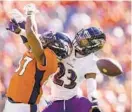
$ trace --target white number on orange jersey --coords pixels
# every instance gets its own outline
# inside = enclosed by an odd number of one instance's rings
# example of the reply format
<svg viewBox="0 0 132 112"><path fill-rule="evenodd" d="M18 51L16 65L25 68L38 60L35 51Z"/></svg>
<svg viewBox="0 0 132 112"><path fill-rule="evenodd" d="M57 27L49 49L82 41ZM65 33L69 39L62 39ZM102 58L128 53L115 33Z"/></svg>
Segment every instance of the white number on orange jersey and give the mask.
<svg viewBox="0 0 132 112"><path fill-rule="evenodd" d="M25 57L24 60L24 64L22 66L20 63L22 59L19 61L19 66L16 70L15 72L18 72L21 67L23 69L21 70L19 75L23 75L24 72L26 68L30 61L31 63L32 59L33 58L27 57Z"/></svg>

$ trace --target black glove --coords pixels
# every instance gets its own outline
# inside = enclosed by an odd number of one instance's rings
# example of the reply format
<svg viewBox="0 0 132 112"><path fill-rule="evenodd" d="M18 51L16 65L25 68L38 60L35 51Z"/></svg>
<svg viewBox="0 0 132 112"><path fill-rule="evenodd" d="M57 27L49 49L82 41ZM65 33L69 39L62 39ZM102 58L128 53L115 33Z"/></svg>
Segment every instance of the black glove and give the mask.
<svg viewBox="0 0 132 112"><path fill-rule="evenodd" d="M92 97L92 108L91 112L101 112L100 108L98 106L98 102L96 98Z"/></svg>
<svg viewBox="0 0 132 112"><path fill-rule="evenodd" d="M98 108L100 107L92 107L92 111L90 112L100 112L102 111Z"/></svg>

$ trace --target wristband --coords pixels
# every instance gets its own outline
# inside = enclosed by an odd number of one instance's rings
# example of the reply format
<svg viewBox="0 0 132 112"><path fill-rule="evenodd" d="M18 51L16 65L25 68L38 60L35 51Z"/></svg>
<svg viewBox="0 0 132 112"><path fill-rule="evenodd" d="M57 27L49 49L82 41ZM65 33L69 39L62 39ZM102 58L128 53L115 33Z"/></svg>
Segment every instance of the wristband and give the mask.
<svg viewBox="0 0 132 112"><path fill-rule="evenodd" d="M21 36L22 36L26 37L26 31L23 29L22 28L19 34Z"/></svg>

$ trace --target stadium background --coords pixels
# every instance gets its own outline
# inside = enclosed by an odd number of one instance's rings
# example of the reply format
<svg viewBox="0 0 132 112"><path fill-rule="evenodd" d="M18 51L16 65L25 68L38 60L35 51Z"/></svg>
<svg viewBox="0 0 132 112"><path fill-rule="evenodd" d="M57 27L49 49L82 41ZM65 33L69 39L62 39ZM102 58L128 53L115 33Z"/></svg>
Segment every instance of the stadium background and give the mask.
<svg viewBox="0 0 132 112"><path fill-rule="evenodd" d="M109 78L101 74L97 75L98 89L98 93L99 103L101 107L104 112L130 112L131 106L131 56L131 35L132 31L131 18L131 2L127 1L106 1L100 2L94 1L84 2L80 1L76 2L60 1L44 2L40 1L38 2L34 2L40 10L41 14L37 15L37 20L40 34L41 33L47 30L60 31L67 32L72 38L76 32L82 28L92 26L101 27L107 36L107 41L101 53L100 57L110 57L118 60L121 64L125 73L116 78ZM23 2L9 1L11 2L0 1L0 112L4 104L5 98L2 98L2 96L8 86L10 78L18 63L18 61L22 55L22 53L26 50L20 38L16 35L9 32L5 30L7 23L9 19L9 12L12 8L16 8L23 12L24 5L32 2ZM87 96L86 91L85 84L84 82L81 86L84 95Z"/></svg>

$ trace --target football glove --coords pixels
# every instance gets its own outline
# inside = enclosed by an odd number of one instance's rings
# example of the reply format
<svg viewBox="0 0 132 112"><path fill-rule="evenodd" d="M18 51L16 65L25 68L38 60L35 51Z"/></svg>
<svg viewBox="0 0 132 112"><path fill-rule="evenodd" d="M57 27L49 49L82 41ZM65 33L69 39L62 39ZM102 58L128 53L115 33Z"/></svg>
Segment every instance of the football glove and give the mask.
<svg viewBox="0 0 132 112"><path fill-rule="evenodd" d="M92 108L91 112L101 112L100 108L98 107L98 103L96 98L92 97L92 102L91 100L92 104Z"/></svg>
<svg viewBox="0 0 132 112"><path fill-rule="evenodd" d="M35 5L36 4L34 4L30 3L32 4L27 4L24 8L25 13L28 17L28 15L32 15L38 13L39 12Z"/></svg>
<svg viewBox="0 0 132 112"><path fill-rule="evenodd" d="M100 107L93 107L91 111L92 112L100 112L102 111L98 108Z"/></svg>
<svg viewBox="0 0 132 112"><path fill-rule="evenodd" d="M22 41L23 41L23 43L29 42L28 41L25 35L23 35L19 33L21 33L22 29L25 29L25 21L21 22L22 23L17 23L15 19L11 19L9 23L7 28L6 29L16 34L19 34L20 34Z"/></svg>
<svg viewBox="0 0 132 112"><path fill-rule="evenodd" d="M19 25L16 21L15 19L11 19L9 23L8 22L8 27L6 29L17 34L19 34L21 31L21 29Z"/></svg>

